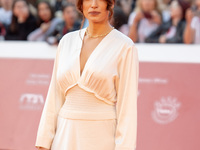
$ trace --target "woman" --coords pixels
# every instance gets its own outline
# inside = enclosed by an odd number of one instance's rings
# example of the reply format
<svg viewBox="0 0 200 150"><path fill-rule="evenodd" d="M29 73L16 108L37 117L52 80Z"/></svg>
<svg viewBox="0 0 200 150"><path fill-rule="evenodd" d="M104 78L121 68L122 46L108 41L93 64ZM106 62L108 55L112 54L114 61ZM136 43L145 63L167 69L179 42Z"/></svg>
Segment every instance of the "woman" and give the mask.
<svg viewBox="0 0 200 150"><path fill-rule="evenodd" d="M183 34L185 27L185 23L183 13L183 9L180 4L177 0L175 0L171 2L170 9L171 19L167 22L164 23L145 40L148 43L183 43Z"/></svg>
<svg viewBox="0 0 200 150"><path fill-rule="evenodd" d="M12 14L12 19L11 23L8 28L7 31L5 38L7 40L27 40L27 37L29 33L36 29L37 26L36 21L36 20L30 12L29 10L28 3L24 0L15 0L12 7L13 16Z"/></svg>
<svg viewBox="0 0 200 150"><path fill-rule="evenodd" d="M83 16L89 20L89 27L71 32L65 35L60 41L58 47L51 81L44 108L42 114L38 130L36 142L35 146L39 149L64 150L116 150L129 149L131 150L136 148L137 120L137 100L138 78L139 72L138 55L137 50L132 40L119 31L112 28L109 21L113 13L114 1L108 0L79 0L77 4L78 9L83 13Z"/></svg>
<svg viewBox="0 0 200 150"><path fill-rule="evenodd" d="M130 14L128 23L130 27L129 33L129 37L135 42L137 42L141 43L145 42L146 37L148 37L151 33L157 29L162 22L162 18L160 12L158 2L157 0L137 0L137 4L136 9L133 13Z"/></svg>
<svg viewBox="0 0 200 150"><path fill-rule="evenodd" d="M193 5L192 8L188 9L186 13L186 27L184 33L184 43L189 44L200 44L200 0L195 0Z"/></svg>
<svg viewBox="0 0 200 150"><path fill-rule="evenodd" d="M37 8L38 12L38 18L39 18L38 22L39 28L34 31L33 32L29 34L28 39L30 41L46 41L47 37L52 34L55 29L57 25L57 24L61 22L61 19L59 18L54 18L54 12L50 4L46 1L40 1L38 4Z"/></svg>
<svg viewBox="0 0 200 150"><path fill-rule="evenodd" d="M81 24L79 20L78 19L78 15L75 5L71 3L66 3L68 4L63 5L62 9L63 17L63 21L57 25L56 29L55 30L52 34L52 35L48 37L47 41L51 44L58 44L58 43L62 37L64 35L69 32L74 31L79 29Z"/></svg>
<svg viewBox="0 0 200 150"><path fill-rule="evenodd" d="M10 25L12 16L12 6L13 0L0 0L1 7L0 8L0 24L1 22L4 26L8 27L6 26Z"/></svg>
<svg viewBox="0 0 200 150"><path fill-rule="evenodd" d="M128 17L127 19L127 17L123 11L119 6L115 6L114 9L114 13L112 18L110 22L115 28L116 29L125 34L126 35L128 35L129 29L129 28L127 24Z"/></svg>
<svg viewBox="0 0 200 150"><path fill-rule="evenodd" d="M166 22L170 20L170 5L172 1L173 0L159 0L160 8L160 9L162 12L162 18L163 20L161 21Z"/></svg>

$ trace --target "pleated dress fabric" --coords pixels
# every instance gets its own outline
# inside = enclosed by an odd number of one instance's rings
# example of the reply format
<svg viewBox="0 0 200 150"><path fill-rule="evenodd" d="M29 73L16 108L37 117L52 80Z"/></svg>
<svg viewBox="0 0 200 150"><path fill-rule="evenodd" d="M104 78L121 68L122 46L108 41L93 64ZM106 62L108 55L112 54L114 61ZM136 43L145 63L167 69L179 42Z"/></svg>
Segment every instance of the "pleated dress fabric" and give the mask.
<svg viewBox="0 0 200 150"><path fill-rule="evenodd" d="M35 146L53 150L135 150L136 146L137 132L137 96L138 88L139 66L138 54L137 49L131 39L115 29L105 36L93 51L87 61L81 74L80 73L80 54L83 42L81 42L87 29L82 29L68 33L61 39L58 46L54 63L52 76L38 128Z"/></svg>
<svg viewBox="0 0 200 150"><path fill-rule="evenodd" d="M115 134L116 124L115 113L115 109L112 105L108 105L104 102L95 97L94 94L88 92L82 89L77 85L68 91L65 102L60 111L58 117L57 126L57 130L50 150L114 150L115 144L114 140ZM102 118L107 114L110 118ZM97 114L100 118L96 117Z"/></svg>

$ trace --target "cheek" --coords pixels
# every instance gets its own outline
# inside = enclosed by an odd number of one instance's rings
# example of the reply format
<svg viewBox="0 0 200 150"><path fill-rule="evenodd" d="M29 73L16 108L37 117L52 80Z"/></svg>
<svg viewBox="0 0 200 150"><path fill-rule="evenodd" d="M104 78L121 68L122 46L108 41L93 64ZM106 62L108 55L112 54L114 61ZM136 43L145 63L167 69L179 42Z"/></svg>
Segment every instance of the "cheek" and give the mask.
<svg viewBox="0 0 200 150"><path fill-rule="evenodd" d="M46 10L46 15L49 17L51 17L51 12L48 8L48 10Z"/></svg>
<svg viewBox="0 0 200 150"><path fill-rule="evenodd" d="M26 6L26 8L24 8L24 12L27 16L29 14L29 10Z"/></svg>
<svg viewBox="0 0 200 150"><path fill-rule="evenodd" d="M88 9L89 11L89 4L87 2L83 2L82 8L83 10L83 15L86 16L87 14Z"/></svg>
<svg viewBox="0 0 200 150"><path fill-rule="evenodd" d="M149 7L151 10L155 9L155 5L154 1L152 1L149 3Z"/></svg>
<svg viewBox="0 0 200 150"><path fill-rule="evenodd" d="M43 16L43 12L41 11L42 10L38 11L38 16L41 17Z"/></svg>
<svg viewBox="0 0 200 150"><path fill-rule="evenodd" d="M17 16L19 11L17 10L19 9L15 8L13 9L13 13L16 17Z"/></svg>
<svg viewBox="0 0 200 150"><path fill-rule="evenodd" d="M196 0L196 4L199 8L200 6L200 0Z"/></svg>
<svg viewBox="0 0 200 150"><path fill-rule="evenodd" d="M172 8L170 12L171 16L175 15L174 14L174 10Z"/></svg>

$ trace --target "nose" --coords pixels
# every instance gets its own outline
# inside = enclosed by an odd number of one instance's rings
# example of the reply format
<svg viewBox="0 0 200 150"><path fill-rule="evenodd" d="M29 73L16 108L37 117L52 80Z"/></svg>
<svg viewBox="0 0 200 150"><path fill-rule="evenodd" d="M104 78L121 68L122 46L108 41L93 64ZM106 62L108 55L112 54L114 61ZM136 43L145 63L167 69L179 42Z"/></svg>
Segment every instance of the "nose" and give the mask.
<svg viewBox="0 0 200 150"><path fill-rule="evenodd" d="M97 0L92 0L91 8L92 7L93 8L97 8L98 6Z"/></svg>

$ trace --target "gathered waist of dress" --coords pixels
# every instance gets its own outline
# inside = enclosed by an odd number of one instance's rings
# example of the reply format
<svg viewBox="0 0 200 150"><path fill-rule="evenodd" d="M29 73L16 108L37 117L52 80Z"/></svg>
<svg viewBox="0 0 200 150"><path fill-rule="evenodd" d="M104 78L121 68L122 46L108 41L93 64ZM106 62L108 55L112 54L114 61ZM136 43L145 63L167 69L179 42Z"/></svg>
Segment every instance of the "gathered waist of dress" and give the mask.
<svg viewBox="0 0 200 150"><path fill-rule="evenodd" d="M68 91L65 98L65 102L61 108L59 112L59 115L64 118L78 119L95 120L101 120L112 119L116 119L116 109L115 105L111 105L98 98L92 93L85 90L81 88L77 85L76 85L69 90Z"/></svg>

